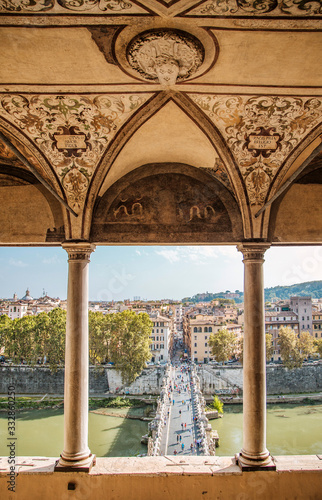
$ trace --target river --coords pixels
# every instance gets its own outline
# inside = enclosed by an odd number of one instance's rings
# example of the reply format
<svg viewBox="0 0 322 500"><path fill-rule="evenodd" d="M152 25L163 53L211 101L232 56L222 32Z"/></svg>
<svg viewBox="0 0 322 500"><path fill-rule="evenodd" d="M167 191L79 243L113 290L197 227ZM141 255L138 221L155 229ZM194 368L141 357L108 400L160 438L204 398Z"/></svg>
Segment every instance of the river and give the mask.
<svg viewBox="0 0 322 500"><path fill-rule="evenodd" d="M272 455L320 454L322 450L322 405L308 405L304 406L286 405L269 405L267 412L267 446ZM17 456L59 456L63 448L63 411L58 409L22 411L17 412L16 431L17 441L16 452ZM141 436L147 432L147 423L142 421L102 415L90 412L89 417L89 445L92 452L99 456L133 456L139 454L146 453L146 446L140 444ZM242 408L226 405L223 419L212 420L212 427L218 430L220 441L220 446L217 450L217 456L232 456L242 448ZM6 440L8 436L6 413L0 413L0 456L7 456ZM123 409L115 409L114 413L123 413L127 411Z"/></svg>
<svg viewBox="0 0 322 500"><path fill-rule="evenodd" d="M283 405L268 405L267 410L267 447L272 455L300 455L321 454L322 450L322 405L308 405L302 406L285 404ZM218 431L220 441L220 445L215 452L219 456L230 456L241 450L242 446L242 405L234 406L225 405L224 410L224 414L223 418L211 421L212 428Z"/></svg>

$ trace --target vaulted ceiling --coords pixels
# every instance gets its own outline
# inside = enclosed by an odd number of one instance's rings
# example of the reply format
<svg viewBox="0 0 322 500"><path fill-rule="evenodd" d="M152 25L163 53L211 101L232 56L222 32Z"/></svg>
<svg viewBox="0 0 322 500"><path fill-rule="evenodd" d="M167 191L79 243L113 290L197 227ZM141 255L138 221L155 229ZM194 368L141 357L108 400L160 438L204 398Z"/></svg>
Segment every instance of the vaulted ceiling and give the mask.
<svg viewBox="0 0 322 500"><path fill-rule="evenodd" d="M264 240L274 244L321 243L322 227L321 145L322 139L322 3L316 0L130 0L1 0L0 5L0 244L29 244L56 245L66 240L88 240L98 244L169 243L236 243L246 240Z"/></svg>

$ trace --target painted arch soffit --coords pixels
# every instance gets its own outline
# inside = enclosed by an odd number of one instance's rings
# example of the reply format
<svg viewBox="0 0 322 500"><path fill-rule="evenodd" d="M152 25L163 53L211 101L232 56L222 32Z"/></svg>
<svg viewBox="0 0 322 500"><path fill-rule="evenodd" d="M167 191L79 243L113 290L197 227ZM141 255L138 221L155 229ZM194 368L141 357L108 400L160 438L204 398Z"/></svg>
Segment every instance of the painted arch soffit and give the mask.
<svg viewBox="0 0 322 500"><path fill-rule="evenodd" d="M247 191L250 205L260 207L265 203L269 190L276 176L287 159L292 153L311 132L322 123L322 99L316 98L269 96L239 96L199 94L188 94L191 99L202 109L220 131L232 153L239 168Z"/></svg>
<svg viewBox="0 0 322 500"><path fill-rule="evenodd" d="M62 14L75 15L79 14L86 15L93 15L93 14L109 16L132 15L145 15L150 14L150 10L145 8L140 2L123 0L35 0L2 0L0 3L0 13L5 13L18 15L21 14L29 14L36 13L58 15Z"/></svg>
<svg viewBox="0 0 322 500"><path fill-rule="evenodd" d="M79 214L83 209L88 188L94 173L111 142L126 120L140 108L152 94L116 94L87 96L87 95L14 95L7 94L0 98L0 116L11 122L19 130L30 139L47 160L53 169L67 198L68 204Z"/></svg>
<svg viewBox="0 0 322 500"><path fill-rule="evenodd" d="M201 2L196 0L114 0L2 0L0 4L0 13L6 13L15 15L41 13L56 15L64 14L73 15L81 14L86 15L122 16L135 15L145 15L153 13L170 13L174 15L183 15L189 17L216 17L220 16L233 17L311 17L322 16L321 0L205 0Z"/></svg>
<svg viewBox="0 0 322 500"><path fill-rule="evenodd" d="M61 187L57 177L50 164L34 143L17 127L5 120L0 116L0 127L1 131L17 149L28 161L45 181L53 186L60 195L62 194ZM7 146L0 141L0 159L1 163L8 165L12 168L17 168L23 172L30 172L27 166L25 166Z"/></svg>
<svg viewBox="0 0 322 500"><path fill-rule="evenodd" d="M231 17L278 17L282 18L297 17L322 17L322 4L320 0L230 0L206 0L202 2L198 2L198 6L190 8L183 13L188 17L216 17L220 16Z"/></svg>

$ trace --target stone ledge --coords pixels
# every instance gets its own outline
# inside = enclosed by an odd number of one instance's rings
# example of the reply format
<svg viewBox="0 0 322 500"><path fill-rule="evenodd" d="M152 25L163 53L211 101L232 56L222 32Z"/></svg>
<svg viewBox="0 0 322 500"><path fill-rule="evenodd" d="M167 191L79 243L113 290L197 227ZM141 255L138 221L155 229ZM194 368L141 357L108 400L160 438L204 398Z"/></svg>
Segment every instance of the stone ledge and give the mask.
<svg viewBox="0 0 322 500"><path fill-rule="evenodd" d="M162 456L160 457L105 457L97 458L96 464L91 470L89 474L91 476L109 475L114 476L144 476L148 477L159 476L181 475L185 476L198 475L239 475L243 474L239 467L235 463L234 457L200 456ZM276 472L279 473L296 471L307 472L322 472L322 459L317 455L294 455L292 456L274 456L274 460L276 464ZM57 458L45 457L16 457L16 474L54 474L54 468ZM0 457L0 477L7 474L9 470L9 466L7 457Z"/></svg>

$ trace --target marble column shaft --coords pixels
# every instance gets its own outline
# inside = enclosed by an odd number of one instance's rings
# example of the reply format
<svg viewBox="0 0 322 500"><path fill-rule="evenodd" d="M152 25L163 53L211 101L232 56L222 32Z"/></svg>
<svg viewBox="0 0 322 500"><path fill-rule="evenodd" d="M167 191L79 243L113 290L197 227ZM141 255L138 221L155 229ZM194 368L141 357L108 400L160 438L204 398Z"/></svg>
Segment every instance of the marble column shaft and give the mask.
<svg viewBox="0 0 322 500"><path fill-rule="evenodd" d="M267 465L270 461L270 456L266 446L266 356L265 333L265 313L264 290L263 273L264 253L270 246L265 244L246 243L237 247L243 253L244 259L244 337L243 360L243 446L239 459L242 465L255 467Z"/></svg>
<svg viewBox="0 0 322 500"><path fill-rule="evenodd" d="M88 380L89 376L88 345L88 269L91 252L96 248L88 243L67 243L62 246L68 253L69 259L67 305L66 339L65 354L65 382L64 405L64 447L59 464L60 466L73 465L81 465L83 461L88 461L91 454L88 445Z"/></svg>

